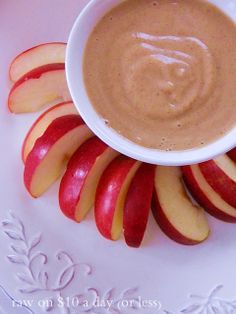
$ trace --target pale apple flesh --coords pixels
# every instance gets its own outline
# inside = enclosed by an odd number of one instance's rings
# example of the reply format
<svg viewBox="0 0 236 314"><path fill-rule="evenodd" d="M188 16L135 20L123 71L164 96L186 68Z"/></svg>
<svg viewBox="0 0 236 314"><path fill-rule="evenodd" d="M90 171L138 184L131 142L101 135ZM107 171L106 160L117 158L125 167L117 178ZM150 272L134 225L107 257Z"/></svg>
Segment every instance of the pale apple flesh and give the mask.
<svg viewBox="0 0 236 314"><path fill-rule="evenodd" d="M71 98L67 85L65 73L65 66L62 62L61 64L51 64L39 67L35 69L28 73L15 83L12 88L9 95L8 100L8 106L10 111L14 113L25 113L34 112L39 110L55 101L67 101L71 100Z"/></svg>
<svg viewBox="0 0 236 314"><path fill-rule="evenodd" d="M23 52L16 57L11 64L9 72L9 76L11 81L15 82L27 73L36 68L44 65L56 63L64 63L65 61L66 43L54 42L50 42L52 43L47 43L36 46L29 49Z"/></svg>
<svg viewBox="0 0 236 314"><path fill-rule="evenodd" d="M151 206L152 194L153 194L154 182L155 170L156 166L144 163L139 167L130 185L126 198L124 208L124 215L123 222L124 234L125 240L128 246L135 247L139 247L143 239L146 228Z"/></svg>
<svg viewBox="0 0 236 314"><path fill-rule="evenodd" d="M61 210L68 217L80 223L94 204L95 194L98 182L103 172L107 166L119 153L109 147L99 139L97 137L93 137L80 146L71 158L67 166L67 169L60 183L59 196L59 202Z"/></svg>
<svg viewBox="0 0 236 314"><path fill-rule="evenodd" d="M236 165L231 159L231 158L226 155L223 155L218 157L213 160L207 161L199 164L200 169L209 185L229 204L234 207L236 207Z"/></svg>
<svg viewBox="0 0 236 314"><path fill-rule="evenodd" d="M79 146L90 137L93 135L79 115L68 115L55 119L49 126L45 132L35 143L33 148L26 159L24 175L24 180L26 188L33 197L38 197L44 193L58 178L61 174L68 160Z"/></svg>
<svg viewBox="0 0 236 314"><path fill-rule="evenodd" d="M179 243L187 245L192 245L200 243L205 240L206 240L210 232L204 209L197 205L193 204L186 192L182 179L182 174L179 167L166 167L158 166L156 171L155 180L155 185L153 201L153 214L159 226L168 237Z"/></svg>
<svg viewBox="0 0 236 314"><path fill-rule="evenodd" d="M73 102L69 101L70 102L66 102L60 103L50 108L39 117L34 123L27 134L23 143L22 150L22 159L25 164L25 162L29 153L32 149L34 145L36 140L41 136L42 136L45 131L50 124L57 118L62 116L74 114L78 114L77 110L74 105Z"/></svg>
<svg viewBox="0 0 236 314"><path fill-rule="evenodd" d="M223 200L219 194L214 191L214 190L208 183L204 177L198 165L193 165L187 166L182 167L183 177L184 175L184 180L189 190L195 199L208 213L217 218L226 222L232 222L230 223L236 222L236 209Z"/></svg>
<svg viewBox="0 0 236 314"><path fill-rule="evenodd" d="M113 240L117 240L120 236L122 230L123 222L123 213L124 205L126 197L131 181L140 165L140 162L132 159L125 156L118 156L108 165L99 181L96 193L95 200L95 219L97 227L99 231L105 238Z"/></svg>
<svg viewBox="0 0 236 314"><path fill-rule="evenodd" d="M81 221L94 204L96 189L100 178L102 174L107 166L118 154L117 152L112 149L109 146L102 156L100 156L96 163L91 170L91 172L88 176L86 180L86 188L84 185L84 187L81 194L80 201L77 205L76 208L75 220L79 222Z"/></svg>

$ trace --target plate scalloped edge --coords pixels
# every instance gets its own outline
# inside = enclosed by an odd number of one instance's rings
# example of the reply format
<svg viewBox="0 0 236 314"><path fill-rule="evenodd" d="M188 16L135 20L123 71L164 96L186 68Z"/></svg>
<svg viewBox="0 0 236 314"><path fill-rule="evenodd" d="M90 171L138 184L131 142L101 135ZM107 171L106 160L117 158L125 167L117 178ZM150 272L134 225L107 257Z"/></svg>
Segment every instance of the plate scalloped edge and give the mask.
<svg viewBox="0 0 236 314"><path fill-rule="evenodd" d="M29 237L24 224L12 211L9 211L8 218L2 221L2 229L5 235L11 242L10 246L11 252L6 258L11 263L20 268L20 272L16 273L17 280L20 285L18 291L24 295L30 295L43 292L48 292L54 296L44 301L40 306L43 311L50 312L56 309L56 299L65 297L63 294L65 289L76 279L76 269L85 277L92 275L93 271L91 265L83 263L78 263L73 260L69 253L65 251L60 251L55 253L56 262L64 261L65 265L59 272L55 282L50 284L50 273L44 269L48 261L48 254L40 251L38 247L42 239L40 233ZM61 313L68 314L88 313L101 314L122 314L126 312L121 307L121 301L124 300L132 301L132 309L140 311L139 300L140 297L136 296L138 291L138 287L130 288L124 290L117 294L116 289L112 288L108 289L105 293L100 293L98 288L90 287L84 287L82 292L77 293L75 297L79 298L80 303L79 312L69 307L60 307ZM202 314L215 313L224 314L236 313L236 299L231 300L217 296L224 285L218 285L206 296L189 294L190 301L188 305L177 312L161 309L161 304L157 311L167 314L183 313L198 314ZM30 304L23 304L16 300L0 285L1 309L5 310L3 306L10 308L10 304L17 308L17 313L21 314L34 313L30 308ZM103 301L103 305L98 307L96 303L98 299ZM93 299L88 303L89 297ZM112 304L108 302L112 299Z"/></svg>

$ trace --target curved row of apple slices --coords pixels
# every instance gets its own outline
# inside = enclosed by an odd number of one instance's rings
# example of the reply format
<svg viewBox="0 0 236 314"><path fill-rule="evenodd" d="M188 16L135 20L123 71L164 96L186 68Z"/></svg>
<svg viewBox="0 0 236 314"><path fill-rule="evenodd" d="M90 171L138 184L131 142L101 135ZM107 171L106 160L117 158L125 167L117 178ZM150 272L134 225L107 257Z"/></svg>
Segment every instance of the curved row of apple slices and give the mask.
<svg viewBox="0 0 236 314"><path fill-rule="evenodd" d="M236 163L236 153L235 149L225 155L210 161L196 165L181 167L164 167L145 164L121 155L110 148L92 134L78 114L72 102L68 101L70 97L65 78L65 67L64 62L66 45L62 43L49 43L34 47L17 56L12 62L9 75L14 84L9 95L8 105L11 112L20 113L36 111L55 101L64 100L41 115L30 129L23 144L22 153L22 158L25 164L24 177L26 188L34 198L42 195L63 172L66 165L67 167L60 184L59 195L59 202L62 212L68 217L78 222L84 218L90 209L94 206L95 220L99 231L104 237L114 240L118 239L123 229L126 242L129 246L139 247L142 241L148 220L151 204L154 217L161 228L169 237L177 242L188 245L200 243L209 236L209 228L204 209L217 218L229 222L236 222ZM198 201L199 206L193 203L186 190L183 180L194 198Z"/></svg>
<svg viewBox="0 0 236 314"><path fill-rule="evenodd" d="M41 115L33 125L26 137L22 150L25 162L24 180L26 188L33 197L40 197L58 178L62 174L68 160L67 167L60 182L59 195L59 202L62 212L68 217L78 222L82 221L90 209L94 206L95 219L98 229L103 236L109 239L116 240L120 237L123 228L126 242L129 246L139 247L143 238L149 216L154 186L156 191L153 203L153 212L158 223L168 236L183 244L194 244L199 243L207 237L209 230L203 210L193 205L190 199L181 192L184 188L181 178L180 167L158 167L140 162L119 154L93 135L79 115L74 113L73 103L69 102L54 106ZM173 191L175 201L171 202L170 195ZM184 223L180 218L185 217Z"/></svg>

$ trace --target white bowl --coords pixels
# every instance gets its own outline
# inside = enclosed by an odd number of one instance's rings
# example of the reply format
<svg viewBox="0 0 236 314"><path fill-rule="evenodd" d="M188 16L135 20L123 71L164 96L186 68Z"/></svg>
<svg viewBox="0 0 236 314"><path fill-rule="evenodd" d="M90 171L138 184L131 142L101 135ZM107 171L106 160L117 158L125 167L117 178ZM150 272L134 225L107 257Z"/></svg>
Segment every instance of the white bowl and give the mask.
<svg viewBox="0 0 236 314"><path fill-rule="evenodd" d="M170 166L184 165L198 163L215 157L232 149L236 144L236 127L224 136L212 143L202 147L189 150L169 152L155 149L146 148L136 144L125 138L109 127L105 124L103 119L96 112L91 103L87 94L83 78L83 59L85 47L89 36L97 22L113 7L120 3L122 0L92 0L83 10L75 22L71 31L68 43L66 57L66 71L67 79L72 98L80 114L90 129L103 141L116 150L130 157L149 163ZM228 0L211 0L211 2L218 6L236 21L236 1Z"/></svg>

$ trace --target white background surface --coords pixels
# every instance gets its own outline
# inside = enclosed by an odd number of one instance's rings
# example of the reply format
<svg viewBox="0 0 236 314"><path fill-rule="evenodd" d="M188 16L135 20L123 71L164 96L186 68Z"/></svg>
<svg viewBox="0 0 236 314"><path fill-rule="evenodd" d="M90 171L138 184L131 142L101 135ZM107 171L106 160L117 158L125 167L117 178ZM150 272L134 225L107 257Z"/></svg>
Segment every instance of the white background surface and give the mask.
<svg viewBox="0 0 236 314"><path fill-rule="evenodd" d="M25 227L27 240L36 235L41 234L40 243L34 248L34 253L43 252L48 257L48 263L42 267L49 274L49 291L43 292L37 291L26 294L18 291L27 285L17 278L17 273L24 273L25 266L17 263L13 263L6 257L13 254L10 248L12 244L22 247L21 241L9 238L4 232L7 228L0 227L0 285L13 297L19 300L32 298L35 302L31 309L36 313L44 313L36 301L43 297L55 299L57 297L50 287L56 284L60 272L67 263L56 259L57 251L65 251L77 262L88 263L92 268L91 275L84 277L81 272L77 272L71 282L62 292L66 296L72 296L83 292L90 287L97 289L101 296L109 289L114 288L116 296L129 288L138 287L133 296L140 296L144 299L160 300L163 309L178 313L185 307L196 302L189 299L189 294L195 294L207 296L211 290L220 284L224 286L217 295L229 300L236 299L235 279L236 267L236 226L228 224L209 218L211 229L211 235L206 243L193 247L187 247L176 244L162 234L151 216L143 245L140 249L129 249L122 240L115 243L103 239L97 232L92 213L84 222L79 225L65 218L59 211L57 199L57 189L56 185L40 199L34 200L25 191L22 178L23 170L20 154L21 145L25 134L37 115L12 115L8 112L6 102L10 85L7 72L11 59L21 51L39 43L51 41L66 41L74 20L86 1L78 0L33 0L8 0L0 2L0 34L1 42L0 65L1 84L0 93L1 100L0 113L0 149L1 153L0 166L0 221L6 220L10 210L20 219ZM0 296L0 310L7 307L6 314L21 313L9 306L9 300L1 291ZM146 310L128 310L122 309L120 313L163 313L154 309ZM38 259L33 268L37 273L41 268L41 263ZM51 313L61 313L60 308L54 307ZM109 313L101 309L97 309L97 313ZM200 308L196 309L190 313L200 313ZM82 313L81 309L76 312L72 311L63 313ZM220 309L222 313L231 313L224 310Z"/></svg>

